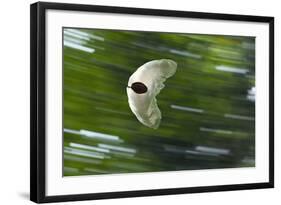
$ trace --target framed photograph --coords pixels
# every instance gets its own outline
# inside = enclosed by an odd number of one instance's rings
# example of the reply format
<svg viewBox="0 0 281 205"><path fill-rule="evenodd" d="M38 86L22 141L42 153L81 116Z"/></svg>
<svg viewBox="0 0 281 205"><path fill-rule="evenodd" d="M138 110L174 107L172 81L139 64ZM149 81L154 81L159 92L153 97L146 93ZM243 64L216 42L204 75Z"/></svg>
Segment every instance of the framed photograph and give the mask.
<svg viewBox="0 0 281 205"><path fill-rule="evenodd" d="M31 5L31 155L30 199L39 203L46 202L71 201L174 194L266 188L274 188L274 21L273 17L164 10L39 2Z"/></svg>

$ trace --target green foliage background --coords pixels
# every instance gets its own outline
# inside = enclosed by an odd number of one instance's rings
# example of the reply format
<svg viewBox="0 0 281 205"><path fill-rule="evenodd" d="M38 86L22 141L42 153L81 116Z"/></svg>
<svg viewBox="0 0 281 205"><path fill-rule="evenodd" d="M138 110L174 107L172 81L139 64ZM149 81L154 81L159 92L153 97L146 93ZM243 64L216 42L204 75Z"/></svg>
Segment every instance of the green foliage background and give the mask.
<svg viewBox="0 0 281 205"><path fill-rule="evenodd" d="M64 85L64 166L63 175L68 176L114 173L143 172L206 169L221 168L248 167L255 166L255 105L253 89L255 85L255 37L167 33L65 28L64 33L63 65ZM178 69L175 75L166 81L166 86L157 97L158 105L162 113L162 120L160 127L156 130L145 127L138 121L129 108L126 93L126 88L129 77L137 68L148 61L163 58L172 59L178 63Z"/></svg>

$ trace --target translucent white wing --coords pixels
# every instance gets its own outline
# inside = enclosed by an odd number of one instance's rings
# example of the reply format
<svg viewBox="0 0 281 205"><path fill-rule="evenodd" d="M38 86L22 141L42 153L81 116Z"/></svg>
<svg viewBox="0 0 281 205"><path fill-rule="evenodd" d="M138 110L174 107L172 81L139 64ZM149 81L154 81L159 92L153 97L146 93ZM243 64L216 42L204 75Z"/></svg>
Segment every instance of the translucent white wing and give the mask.
<svg viewBox="0 0 281 205"><path fill-rule="evenodd" d="M159 93L164 87L164 83L166 79L174 75L177 69L177 65L174 61L167 59L162 59L160 60L154 60L146 63L137 69L129 78L127 92L129 105L132 111L140 122L149 127L156 129L158 128L161 121L161 112L158 107L156 97ZM132 87L135 83L141 83L147 87L147 91L143 93L136 93Z"/></svg>

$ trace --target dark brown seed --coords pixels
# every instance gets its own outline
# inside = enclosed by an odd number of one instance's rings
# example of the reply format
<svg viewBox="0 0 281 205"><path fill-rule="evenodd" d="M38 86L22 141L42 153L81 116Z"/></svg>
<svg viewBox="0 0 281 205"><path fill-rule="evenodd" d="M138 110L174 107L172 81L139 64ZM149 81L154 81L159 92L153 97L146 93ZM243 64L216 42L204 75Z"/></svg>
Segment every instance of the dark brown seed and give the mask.
<svg viewBox="0 0 281 205"><path fill-rule="evenodd" d="M146 85L140 82L136 82L132 84L131 87L134 91L135 93L140 94L146 93L148 89L147 89Z"/></svg>

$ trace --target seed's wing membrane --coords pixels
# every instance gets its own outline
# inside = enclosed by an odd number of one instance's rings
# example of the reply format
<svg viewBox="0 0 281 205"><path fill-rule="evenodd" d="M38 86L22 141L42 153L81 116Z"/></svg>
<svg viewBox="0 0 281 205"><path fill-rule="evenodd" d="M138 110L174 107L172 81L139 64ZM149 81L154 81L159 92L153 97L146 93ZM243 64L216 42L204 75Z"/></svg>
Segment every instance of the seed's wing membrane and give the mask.
<svg viewBox="0 0 281 205"><path fill-rule="evenodd" d="M132 111L140 122L145 125L152 128L157 129L160 123L161 119L161 112L158 107L156 97L164 87L164 83L166 79L174 75L177 69L177 65L174 61L167 59L162 59L160 60L154 60L146 63L140 67L133 73L129 79L128 85L129 87L134 83L139 82L144 84L148 88L147 92L140 94L136 93L131 89L127 87L127 92L129 105Z"/></svg>

